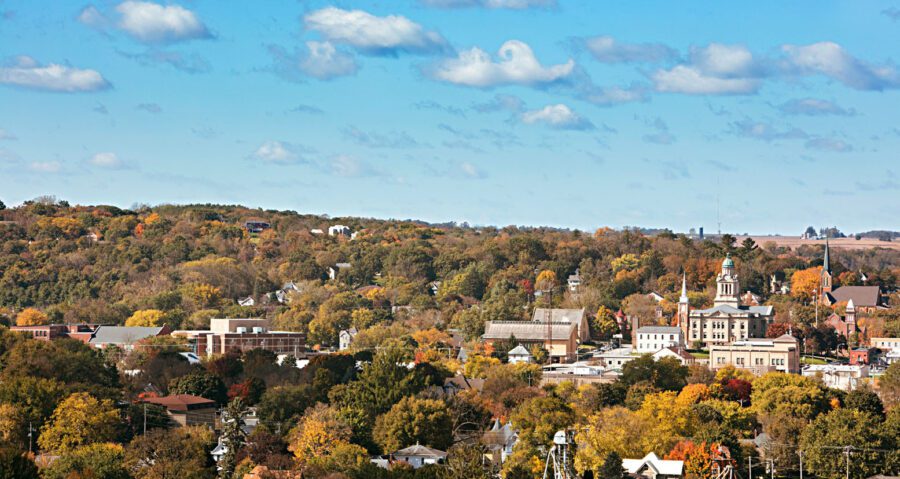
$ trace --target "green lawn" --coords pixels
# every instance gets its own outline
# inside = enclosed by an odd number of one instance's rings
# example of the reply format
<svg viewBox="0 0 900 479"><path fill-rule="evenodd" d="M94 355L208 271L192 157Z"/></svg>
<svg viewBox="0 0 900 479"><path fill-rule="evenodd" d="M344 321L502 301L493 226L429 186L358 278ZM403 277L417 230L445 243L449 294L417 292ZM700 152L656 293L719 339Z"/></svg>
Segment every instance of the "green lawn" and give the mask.
<svg viewBox="0 0 900 479"><path fill-rule="evenodd" d="M822 359L810 357L801 357L801 363L803 364L816 365L823 365L828 364L828 362Z"/></svg>

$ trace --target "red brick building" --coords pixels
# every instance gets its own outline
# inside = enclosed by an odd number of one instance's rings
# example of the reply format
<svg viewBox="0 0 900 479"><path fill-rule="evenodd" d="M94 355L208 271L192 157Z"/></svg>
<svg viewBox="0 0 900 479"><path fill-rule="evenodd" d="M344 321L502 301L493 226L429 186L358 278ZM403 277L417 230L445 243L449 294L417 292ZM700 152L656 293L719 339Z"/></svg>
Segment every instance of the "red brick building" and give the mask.
<svg viewBox="0 0 900 479"><path fill-rule="evenodd" d="M10 327L11 331L23 332L31 334L34 339L48 341L60 338L72 338L83 342L88 343L98 326L93 324L55 324L53 325L23 326L14 326Z"/></svg>

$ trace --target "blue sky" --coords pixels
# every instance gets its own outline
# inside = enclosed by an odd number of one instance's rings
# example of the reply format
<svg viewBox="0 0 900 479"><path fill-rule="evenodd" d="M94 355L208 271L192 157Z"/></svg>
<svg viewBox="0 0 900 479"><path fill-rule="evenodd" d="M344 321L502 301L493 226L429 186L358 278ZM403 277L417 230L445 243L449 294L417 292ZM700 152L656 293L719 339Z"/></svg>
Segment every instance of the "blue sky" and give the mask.
<svg viewBox="0 0 900 479"><path fill-rule="evenodd" d="M0 0L0 199L10 205L47 193L78 203L233 203L314 213L495 224L546 225L592 229L602 225L716 229L717 206L723 231L798 234L808 225L836 225L847 232L900 227L900 116L900 2L670 2L566 0L398 0L373 2L103 1L54 1L51 9L41 2Z"/></svg>

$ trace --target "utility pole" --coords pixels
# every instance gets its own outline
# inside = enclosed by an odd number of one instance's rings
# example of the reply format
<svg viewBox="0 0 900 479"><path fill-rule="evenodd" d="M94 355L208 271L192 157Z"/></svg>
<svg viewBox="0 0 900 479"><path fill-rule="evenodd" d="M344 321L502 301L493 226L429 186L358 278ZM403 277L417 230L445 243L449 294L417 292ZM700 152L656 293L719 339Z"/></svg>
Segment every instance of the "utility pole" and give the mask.
<svg viewBox="0 0 900 479"><path fill-rule="evenodd" d="M752 471L752 456L750 457L748 457L748 466L749 478L747 479L751 479L753 478Z"/></svg>
<svg viewBox="0 0 900 479"><path fill-rule="evenodd" d="M846 459L846 479L850 479L850 452L851 446L845 446L844 450Z"/></svg>
<svg viewBox="0 0 900 479"><path fill-rule="evenodd" d="M143 434L146 435L147 429L147 404L148 403L144 402L143 409Z"/></svg>
<svg viewBox="0 0 900 479"><path fill-rule="evenodd" d="M29 454L31 455L33 451L32 448L33 428L32 423L33 422L29 421L29 430L28 434L29 442Z"/></svg>
<svg viewBox="0 0 900 479"><path fill-rule="evenodd" d="M803 479L803 451L801 450L798 451L800 462L800 479Z"/></svg>

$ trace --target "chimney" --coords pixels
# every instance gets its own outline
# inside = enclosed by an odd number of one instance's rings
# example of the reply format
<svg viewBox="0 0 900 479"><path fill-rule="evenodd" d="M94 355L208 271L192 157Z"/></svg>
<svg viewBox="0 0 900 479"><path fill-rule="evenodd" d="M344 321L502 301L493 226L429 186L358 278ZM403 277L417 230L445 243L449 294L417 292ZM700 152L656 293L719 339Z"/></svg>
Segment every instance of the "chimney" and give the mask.
<svg viewBox="0 0 900 479"><path fill-rule="evenodd" d="M635 315L631 317L631 340L633 349L637 350L637 331L639 328L639 316Z"/></svg>

